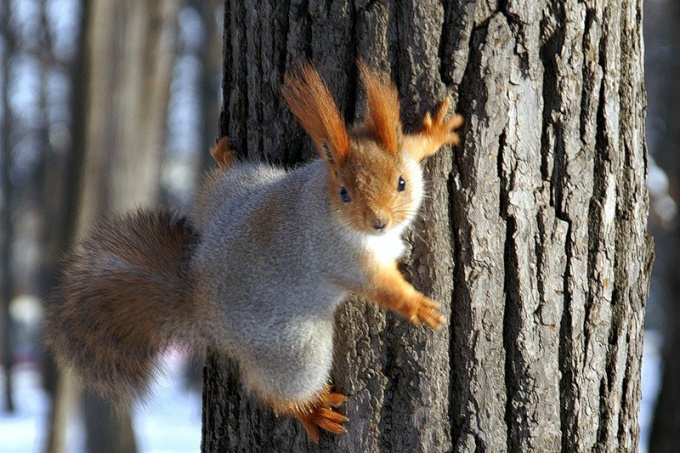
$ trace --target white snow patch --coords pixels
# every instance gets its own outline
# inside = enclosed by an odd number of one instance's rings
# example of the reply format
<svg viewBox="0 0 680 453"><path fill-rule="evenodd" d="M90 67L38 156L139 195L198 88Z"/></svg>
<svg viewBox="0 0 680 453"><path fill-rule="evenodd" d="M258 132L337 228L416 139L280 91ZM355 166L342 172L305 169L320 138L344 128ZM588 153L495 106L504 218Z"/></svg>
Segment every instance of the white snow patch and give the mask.
<svg viewBox="0 0 680 453"><path fill-rule="evenodd" d="M199 452L201 439L201 395L195 392L188 392L184 387L182 372L186 360L181 354L171 353L165 359L167 372L154 384L152 395L147 402L135 407L133 421L139 452L158 453L176 453ZM50 404L49 397L43 389L39 372L30 364L15 365L13 371L15 411L12 415L0 409L0 453L35 453L44 451ZM74 414L68 422L67 441L67 453L80 453L85 451L84 432L82 421L79 414ZM4 389L4 374L0 373L0 397Z"/></svg>

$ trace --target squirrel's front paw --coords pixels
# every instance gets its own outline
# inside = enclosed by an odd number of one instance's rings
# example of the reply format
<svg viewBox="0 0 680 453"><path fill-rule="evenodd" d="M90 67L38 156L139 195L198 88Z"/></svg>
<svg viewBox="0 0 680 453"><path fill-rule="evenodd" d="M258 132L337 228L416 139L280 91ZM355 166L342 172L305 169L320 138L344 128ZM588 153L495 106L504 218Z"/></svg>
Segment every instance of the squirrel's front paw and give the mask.
<svg viewBox="0 0 680 453"><path fill-rule="evenodd" d="M444 319L438 309L439 305L437 302L419 293L407 306L405 316L411 322L416 325L422 323L433 329L438 329L442 326Z"/></svg>
<svg viewBox="0 0 680 453"><path fill-rule="evenodd" d="M463 124L463 117L455 113L448 121L445 121L445 117L451 103L450 98L445 98L442 102L433 119L429 111L423 120L421 132L436 142L440 146L449 144L453 145L457 145L460 140L458 134L454 130L458 128Z"/></svg>

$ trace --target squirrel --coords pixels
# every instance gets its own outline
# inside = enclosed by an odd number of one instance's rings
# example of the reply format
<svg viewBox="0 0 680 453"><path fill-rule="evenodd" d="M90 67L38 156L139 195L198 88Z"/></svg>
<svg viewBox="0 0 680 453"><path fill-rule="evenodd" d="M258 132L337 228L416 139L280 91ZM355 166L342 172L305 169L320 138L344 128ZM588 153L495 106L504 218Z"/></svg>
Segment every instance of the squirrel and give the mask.
<svg viewBox="0 0 680 453"><path fill-rule="evenodd" d="M144 395L157 366L157 354L173 342L197 351L210 345L237 361L246 388L277 413L297 417L313 441L318 442L321 430L341 434L348 419L337 410L347 398L329 385L333 351L334 311L350 293L365 297L415 323L438 329L444 321L436 302L415 289L399 272L397 262L405 248L401 235L412 222L425 193L421 162L443 146L460 142L455 130L463 123L459 114L446 119L451 101L444 100L434 115L426 113L419 131L409 135L402 131L397 88L386 78L359 62L369 106L364 123L351 129L345 124L327 86L307 62L285 77L281 95L312 140L320 157L289 171L267 164L241 160L222 137L210 152L218 166L207 175L197 197L197 208L192 220L171 211L141 211L94 224L90 234L66 261L62 279L45 316L45 342L62 366L73 368L83 383L118 404L129 404L132 398Z"/></svg>

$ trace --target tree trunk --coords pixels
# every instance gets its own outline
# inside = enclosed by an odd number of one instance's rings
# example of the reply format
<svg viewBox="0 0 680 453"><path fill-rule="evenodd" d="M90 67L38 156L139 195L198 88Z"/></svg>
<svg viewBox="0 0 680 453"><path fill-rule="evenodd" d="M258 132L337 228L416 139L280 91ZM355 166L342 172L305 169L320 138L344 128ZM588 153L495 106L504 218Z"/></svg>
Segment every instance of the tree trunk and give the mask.
<svg viewBox="0 0 680 453"><path fill-rule="evenodd" d="M78 211L82 190L82 175L86 151L85 143L87 123L87 105L90 68L88 57L88 44L92 32L91 28L90 13L92 2L83 0L80 20L77 28L79 35L76 54L70 71L72 91L69 108L72 113L71 128L71 146L65 158L63 180L63 207L60 227L55 236L55 245L60 249L58 255L68 251L72 245L76 235ZM76 405L77 392L71 382L72 376L59 369L53 355L47 350L43 366L43 381L53 399L49 415L49 422L44 451L50 453L64 453L67 449L67 429L69 417Z"/></svg>
<svg viewBox="0 0 680 453"><path fill-rule="evenodd" d="M213 146L218 134L220 104L219 99L220 94L219 85L221 73L221 47L219 37L223 31L217 22L216 16L221 0L192 0L193 5L199 12L205 35L198 57L202 60L201 72L200 93L199 98L202 122L202 136L203 149L208 149ZM212 168L213 161L209 153L204 153L199 160L198 173L203 174L207 168Z"/></svg>
<svg viewBox="0 0 680 453"><path fill-rule="evenodd" d="M179 0L168 0L111 2L103 0L90 2L86 9L84 61L86 68L82 74L88 103L80 107L86 110L81 130L74 133L83 149L77 148L77 156L83 159L81 172L74 168L74 177L80 176L81 196L74 196L78 204L77 222L74 226L78 236L83 236L93 221L102 216L131 209L141 205L152 205L157 201L161 154L163 149L170 79L174 62L174 29L180 5ZM135 452L136 448L130 413L117 412L106 400L87 390L83 398L87 450L93 452ZM61 380L57 395L72 395L67 376ZM62 415L66 411L55 402L54 415ZM59 439L59 429L53 428L51 438ZM52 424L60 424L58 417L53 417ZM55 448L64 447L55 441Z"/></svg>
<svg viewBox="0 0 680 453"><path fill-rule="evenodd" d="M430 193L408 237L413 247L405 262L407 276L417 287L440 302L449 327L436 332L414 327L370 303L353 300L337 311L333 383L349 397L344 409L349 418L347 434L323 437L319 447L309 443L301 427L291 420L279 419L244 392L232 365L215 351L210 351L204 378L203 450L424 451L629 451L637 449L643 314L653 250L646 228L647 206L640 0L521 2L456 2L448 1L362 2L310 1L225 3L224 100L221 127L242 154L288 164L312 157L311 146L277 94L284 73L302 59L310 59L327 82L348 122L359 122L366 105L355 63L358 58L389 73L400 91L403 123L410 129L446 95L465 119L462 146L440 152L425 165Z"/></svg>
<svg viewBox="0 0 680 453"><path fill-rule="evenodd" d="M2 346L3 392L2 410L12 414L15 410L12 369L14 332L14 323L10 314L10 306L14 291L12 273L12 249L14 233L14 228L12 220L13 206L12 197L13 189L10 177L12 162L12 145L13 115L10 108L10 65L11 57L16 51L16 39L11 28L10 7L0 7L0 30L4 44L1 64L2 76L2 91L0 99L0 107L1 117L0 128L1 178L2 203L1 216L2 228L0 246L0 271L1 275L0 312L0 330L2 334L0 341Z"/></svg>

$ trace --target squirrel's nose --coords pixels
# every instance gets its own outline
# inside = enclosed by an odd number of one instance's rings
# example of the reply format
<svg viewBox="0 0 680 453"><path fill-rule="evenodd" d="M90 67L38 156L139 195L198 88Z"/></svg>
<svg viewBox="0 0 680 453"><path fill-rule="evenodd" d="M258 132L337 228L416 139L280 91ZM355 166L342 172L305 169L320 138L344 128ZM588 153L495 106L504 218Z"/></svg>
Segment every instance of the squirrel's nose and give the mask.
<svg viewBox="0 0 680 453"><path fill-rule="evenodd" d="M371 221L371 227L377 231L382 231L388 226L389 222L389 217L385 213L380 212L373 214Z"/></svg>

